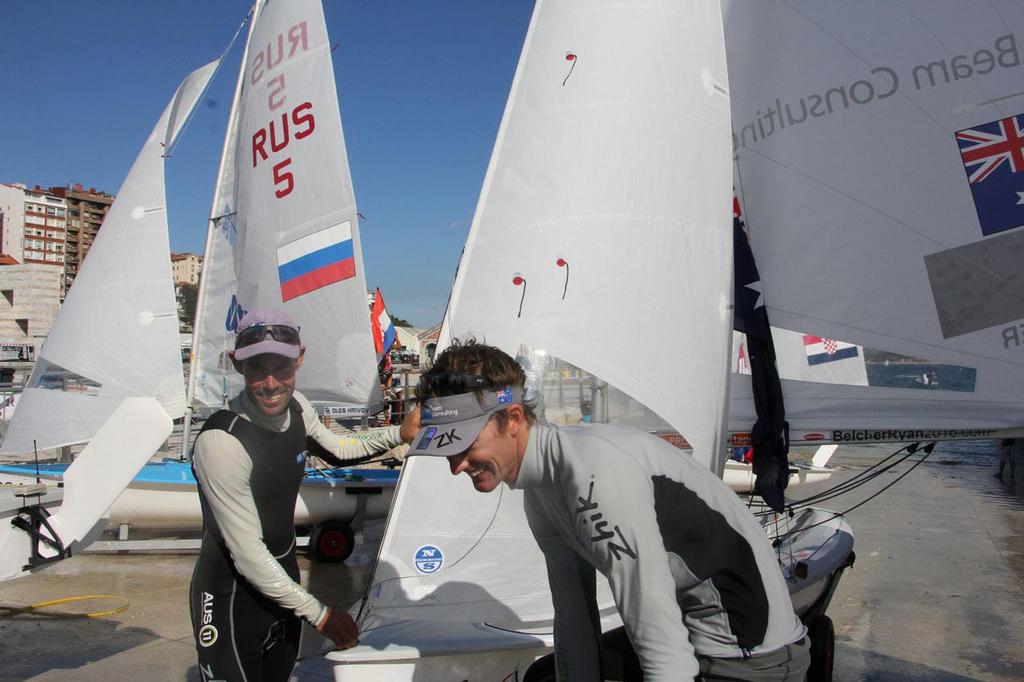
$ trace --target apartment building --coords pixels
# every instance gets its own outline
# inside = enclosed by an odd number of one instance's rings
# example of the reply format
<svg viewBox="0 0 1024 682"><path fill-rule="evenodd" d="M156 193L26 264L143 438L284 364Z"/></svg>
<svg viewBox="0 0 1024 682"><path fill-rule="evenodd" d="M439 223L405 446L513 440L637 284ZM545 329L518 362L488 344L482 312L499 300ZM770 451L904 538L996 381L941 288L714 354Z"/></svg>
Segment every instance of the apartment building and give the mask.
<svg viewBox="0 0 1024 682"><path fill-rule="evenodd" d="M45 265L58 268L62 271L65 263L67 208L65 199L37 186L32 189L25 187L24 192L24 212L23 263Z"/></svg>
<svg viewBox="0 0 1024 682"><path fill-rule="evenodd" d="M66 187L51 187L50 192L66 200L67 214L67 241L65 275L65 286L70 288L99 230L101 225L113 202L114 196L93 188L85 189L80 183Z"/></svg>
<svg viewBox="0 0 1024 682"><path fill-rule="evenodd" d="M6 184L0 183L0 253L11 257L15 263L23 262L24 216L25 193L23 185Z"/></svg>
<svg viewBox="0 0 1024 682"><path fill-rule="evenodd" d="M176 285L185 284L198 285L203 261L203 257L199 255L191 253L171 253L171 259L173 280Z"/></svg>

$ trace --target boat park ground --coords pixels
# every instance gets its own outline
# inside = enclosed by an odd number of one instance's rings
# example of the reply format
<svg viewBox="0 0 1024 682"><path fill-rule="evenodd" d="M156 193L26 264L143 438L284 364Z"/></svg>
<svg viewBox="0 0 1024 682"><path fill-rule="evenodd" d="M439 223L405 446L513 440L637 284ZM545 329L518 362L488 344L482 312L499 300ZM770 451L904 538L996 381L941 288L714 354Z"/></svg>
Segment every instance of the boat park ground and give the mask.
<svg viewBox="0 0 1024 682"><path fill-rule="evenodd" d="M856 565L845 573L829 610L836 627L835 680L870 682L1024 681L1024 481L1002 482L993 477L998 455L960 457L948 443L890 490L847 515L856 535ZM104 680L198 680L186 597L195 555L83 554L31 576L0 584L0 680ZM302 563L304 583L328 603L347 606L360 598L383 523L368 524L360 545L345 564ZM840 449L832 463L845 469L826 485L846 480L895 448L888 446ZM320 654L323 639L307 628L297 680L332 679L331 670ZM880 487L877 482L829 503L829 508L846 510ZM23 608L38 602L97 594L116 595L114 599L96 599L31 610ZM126 602L128 608L111 616L84 618L82 613L109 610ZM825 486L791 489L792 496L800 499ZM888 483L907 468L878 477Z"/></svg>

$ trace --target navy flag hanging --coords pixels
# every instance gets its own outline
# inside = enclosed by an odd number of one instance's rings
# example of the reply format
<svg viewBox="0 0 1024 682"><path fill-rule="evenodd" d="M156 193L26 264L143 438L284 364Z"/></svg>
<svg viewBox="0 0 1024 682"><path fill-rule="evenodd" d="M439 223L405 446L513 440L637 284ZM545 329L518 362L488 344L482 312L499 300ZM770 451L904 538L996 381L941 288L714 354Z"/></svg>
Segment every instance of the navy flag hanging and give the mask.
<svg viewBox="0 0 1024 682"><path fill-rule="evenodd" d="M735 294L734 329L747 335L747 347L751 372L752 390L757 418L751 430L755 481L755 491L777 512L784 511L784 490L788 483L788 426L772 337L760 279L744 227L738 200L734 199L734 256Z"/></svg>

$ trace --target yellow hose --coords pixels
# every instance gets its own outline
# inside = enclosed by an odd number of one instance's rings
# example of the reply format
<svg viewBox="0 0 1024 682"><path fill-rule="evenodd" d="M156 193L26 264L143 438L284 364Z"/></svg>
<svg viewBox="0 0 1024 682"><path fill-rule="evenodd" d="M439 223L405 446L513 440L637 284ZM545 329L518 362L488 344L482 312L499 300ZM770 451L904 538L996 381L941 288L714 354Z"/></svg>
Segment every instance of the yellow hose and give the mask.
<svg viewBox="0 0 1024 682"><path fill-rule="evenodd" d="M124 602L112 609L82 614L62 613L52 614L57 617L74 618L98 618L113 615L126 610L129 606L128 600L123 597L116 595L97 594L68 597L38 602L22 608L0 607L0 610L7 611L9 616L14 616L57 605L93 600L108 599L120 600Z"/></svg>

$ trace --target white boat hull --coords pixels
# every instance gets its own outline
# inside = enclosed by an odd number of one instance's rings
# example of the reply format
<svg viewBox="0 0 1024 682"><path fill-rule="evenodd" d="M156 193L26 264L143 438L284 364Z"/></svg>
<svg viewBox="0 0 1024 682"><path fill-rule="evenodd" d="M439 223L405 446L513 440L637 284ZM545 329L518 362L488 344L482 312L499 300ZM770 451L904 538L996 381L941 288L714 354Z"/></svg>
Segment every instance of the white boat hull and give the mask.
<svg viewBox="0 0 1024 682"><path fill-rule="evenodd" d="M195 483L190 481L157 483L133 481L116 499L105 515L107 530L114 530L126 525L133 530L188 532L202 530L202 514ZM394 482L356 481L337 479L307 478L300 488L295 510L295 526L312 526L330 520L349 523L360 513L363 520L385 518L388 512L394 494ZM14 484L34 482L34 475L22 475L0 471L0 484ZM43 480L54 487L60 481L59 476L44 475Z"/></svg>
<svg viewBox="0 0 1024 682"><path fill-rule="evenodd" d="M723 477L724 482L733 490L740 493L750 493L754 488L754 477L752 465L734 460L726 460ZM790 465L789 486L794 486L824 481L828 479L835 470L830 467L821 467L802 465Z"/></svg>
<svg viewBox="0 0 1024 682"><path fill-rule="evenodd" d="M400 620L364 630L359 646L347 650L330 652L326 656L333 666L336 682L414 681L419 682L461 680L472 681L521 680L533 662L553 651L553 634L549 628L526 632L501 629L480 624L463 624ZM780 516L777 522L773 516L762 517L763 526L772 533L790 533L779 547L780 568L786 578L795 612L801 617L810 616L825 608L838 573L849 564L853 546L853 533L844 520L827 510L804 509L791 518ZM613 614L601 621L604 632L619 626L622 622Z"/></svg>
<svg viewBox="0 0 1024 682"><path fill-rule="evenodd" d="M347 650L330 652L326 656L334 667L335 679L344 682L407 682L426 680L464 680L468 682L510 680L522 680L531 663L553 651L553 634L549 628L534 633L509 631L478 624L462 624L414 621L395 621L364 632L358 646Z"/></svg>

